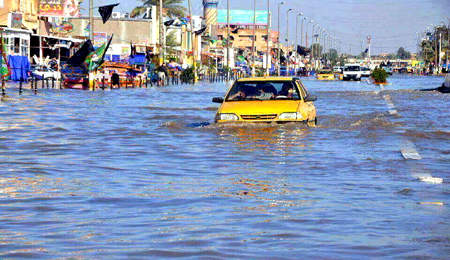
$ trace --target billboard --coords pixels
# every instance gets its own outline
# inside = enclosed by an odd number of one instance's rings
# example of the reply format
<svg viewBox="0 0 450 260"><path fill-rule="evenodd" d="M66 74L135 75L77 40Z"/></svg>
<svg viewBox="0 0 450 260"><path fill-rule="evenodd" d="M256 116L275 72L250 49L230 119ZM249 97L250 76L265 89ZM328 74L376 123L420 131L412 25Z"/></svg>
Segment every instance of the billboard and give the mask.
<svg viewBox="0 0 450 260"><path fill-rule="evenodd" d="M39 15L42 16L54 17L77 18L80 16L79 7L79 0L40 0L39 9Z"/></svg>
<svg viewBox="0 0 450 260"><path fill-rule="evenodd" d="M20 29L22 25L22 15L23 14L14 12L12 13L8 13L8 27L11 28L16 28Z"/></svg>
<svg viewBox="0 0 450 260"><path fill-rule="evenodd" d="M230 10L230 24L237 25L253 25L253 22L254 14L252 10ZM267 25L268 23L267 11L256 11L256 25ZM221 25L227 24L227 10L218 10L217 13L217 23Z"/></svg>
<svg viewBox="0 0 450 260"><path fill-rule="evenodd" d="M98 47L107 42L108 42L108 37L106 32L93 32L93 45L96 47Z"/></svg>

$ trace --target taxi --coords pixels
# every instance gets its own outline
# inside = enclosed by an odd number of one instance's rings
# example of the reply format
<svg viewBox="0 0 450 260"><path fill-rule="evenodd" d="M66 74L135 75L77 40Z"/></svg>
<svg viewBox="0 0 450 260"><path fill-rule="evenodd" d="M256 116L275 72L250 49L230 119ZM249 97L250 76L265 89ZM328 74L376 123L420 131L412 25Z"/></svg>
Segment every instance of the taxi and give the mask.
<svg viewBox="0 0 450 260"><path fill-rule="evenodd" d="M335 80L335 76L332 70L319 70L316 74L316 79L319 80Z"/></svg>
<svg viewBox="0 0 450 260"><path fill-rule="evenodd" d="M215 116L215 123L233 122L252 123L272 123L301 122L306 123L311 126L315 126L317 122L316 111L313 101L317 101L317 97L308 93L298 77L253 77L239 79L233 84L224 98L218 97L213 98L213 102L221 104Z"/></svg>

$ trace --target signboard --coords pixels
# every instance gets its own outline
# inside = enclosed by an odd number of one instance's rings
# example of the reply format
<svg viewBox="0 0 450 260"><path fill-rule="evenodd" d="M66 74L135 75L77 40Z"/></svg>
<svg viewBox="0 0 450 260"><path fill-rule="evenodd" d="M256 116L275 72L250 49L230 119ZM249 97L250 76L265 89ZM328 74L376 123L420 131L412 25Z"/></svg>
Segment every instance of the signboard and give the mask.
<svg viewBox="0 0 450 260"><path fill-rule="evenodd" d="M94 32L93 35L93 44L95 47L99 47L100 46L108 41L107 33L105 32Z"/></svg>
<svg viewBox="0 0 450 260"><path fill-rule="evenodd" d="M10 28L14 28L21 29L22 21L22 15L21 13L17 13L13 12L14 13L8 13L8 27Z"/></svg>
<svg viewBox="0 0 450 260"><path fill-rule="evenodd" d="M279 33L278 31L270 31L269 35L270 41L274 42L275 43L279 42L278 41Z"/></svg>
<svg viewBox="0 0 450 260"><path fill-rule="evenodd" d="M237 25L253 25L253 22L254 14L252 10L230 10L230 24ZM256 11L256 25L267 25L268 23L267 11ZM221 25L227 24L227 10L218 10L217 13L217 23Z"/></svg>
<svg viewBox="0 0 450 260"><path fill-rule="evenodd" d="M80 16L79 9L79 0L40 0L39 9L39 16L59 17L72 18L77 18Z"/></svg>
<svg viewBox="0 0 450 260"><path fill-rule="evenodd" d="M120 56L122 60L127 59L129 55L130 51L130 48L128 47L122 46L121 49L121 54Z"/></svg>
<svg viewBox="0 0 450 260"><path fill-rule="evenodd" d="M64 33L69 33L74 31L74 27L72 23L65 21L61 21L63 22L56 23L52 25L52 28L54 32L59 33L57 32Z"/></svg>

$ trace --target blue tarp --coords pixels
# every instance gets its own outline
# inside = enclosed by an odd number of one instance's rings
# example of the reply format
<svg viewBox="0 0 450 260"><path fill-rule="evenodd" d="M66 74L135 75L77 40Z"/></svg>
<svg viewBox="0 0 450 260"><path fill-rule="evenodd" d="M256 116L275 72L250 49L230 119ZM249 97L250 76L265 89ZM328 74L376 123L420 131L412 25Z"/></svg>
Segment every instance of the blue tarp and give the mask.
<svg viewBox="0 0 450 260"><path fill-rule="evenodd" d="M131 56L130 56L128 61L130 65L135 64L145 64L146 61L145 56L144 54L136 54L132 59Z"/></svg>
<svg viewBox="0 0 450 260"><path fill-rule="evenodd" d="M28 78L28 73L30 70L30 64L27 56L16 56L8 55L7 60L9 65L11 69L11 74L10 79L14 81L25 80L29 79Z"/></svg>

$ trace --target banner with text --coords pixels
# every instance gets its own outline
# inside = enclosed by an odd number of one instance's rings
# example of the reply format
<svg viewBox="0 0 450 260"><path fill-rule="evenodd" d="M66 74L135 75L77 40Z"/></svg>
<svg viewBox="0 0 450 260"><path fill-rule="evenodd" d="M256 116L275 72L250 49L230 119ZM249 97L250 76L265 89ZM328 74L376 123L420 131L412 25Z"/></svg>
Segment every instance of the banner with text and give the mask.
<svg viewBox="0 0 450 260"><path fill-rule="evenodd" d="M39 6L39 15L43 16L54 17L77 18L80 16L79 7L79 0L41 0Z"/></svg>

